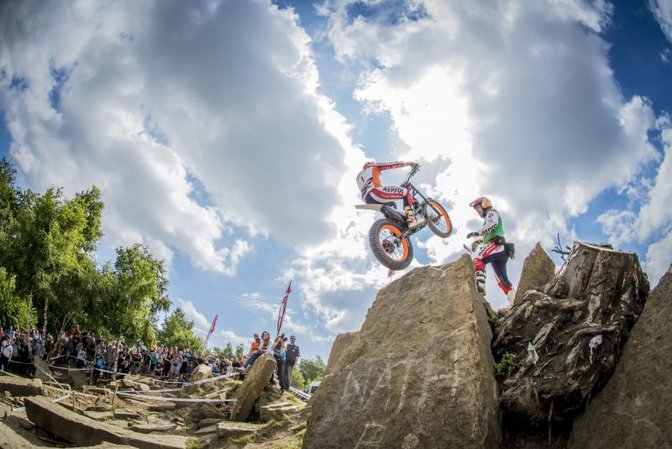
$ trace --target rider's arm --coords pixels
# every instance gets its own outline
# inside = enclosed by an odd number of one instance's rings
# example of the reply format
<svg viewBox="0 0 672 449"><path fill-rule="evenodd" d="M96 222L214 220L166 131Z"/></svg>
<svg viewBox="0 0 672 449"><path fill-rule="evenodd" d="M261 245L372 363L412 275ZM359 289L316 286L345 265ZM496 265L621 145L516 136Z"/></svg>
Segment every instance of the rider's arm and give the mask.
<svg viewBox="0 0 672 449"><path fill-rule="evenodd" d="M382 171L384 170L400 168L405 167L411 167L417 164L415 162L395 161L394 162L380 163L375 163L375 166L381 170Z"/></svg>
<svg viewBox="0 0 672 449"><path fill-rule="evenodd" d="M477 231L480 236L484 236L488 234L493 231L497 227L499 219L498 211L492 209L488 211L484 220L484 226L478 231Z"/></svg>

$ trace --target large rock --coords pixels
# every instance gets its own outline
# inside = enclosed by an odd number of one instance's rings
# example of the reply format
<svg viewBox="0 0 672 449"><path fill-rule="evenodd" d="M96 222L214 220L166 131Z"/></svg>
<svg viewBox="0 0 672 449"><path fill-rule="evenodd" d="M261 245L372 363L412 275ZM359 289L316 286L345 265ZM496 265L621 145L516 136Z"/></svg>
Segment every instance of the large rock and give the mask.
<svg viewBox="0 0 672 449"><path fill-rule="evenodd" d="M604 448L639 449L672 449L672 271L672 266L651 293L624 349L622 357L607 385L591 402L584 413L575 420L568 449L600 449Z"/></svg>
<svg viewBox="0 0 672 449"><path fill-rule="evenodd" d="M524 261L520 279L514 300L514 304L520 302L523 298L526 292L530 290L539 290L545 285L549 283L554 278L556 266L541 245L537 243L531 252Z"/></svg>
<svg viewBox="0 0 672 449"><path fill-rule="evenodd" d="M39 379L29 379L11 376L0 376L0 392L9 392L13 397L31 396L42 395L42 381Z"/></svg>
<svg viewBox="0 0 672 449"><path fill-rule="evenodd" d="M571 421L593 395L604 385L611 375L630 330L643 308L650 286L642 271L636 255L576 242L567 261L547 287L548 295L533 291L526 294L524 301L514 305L496 322L493 349L499 362L515 355L508 375L502 382L500 400L506 413L521 415L532 421L566 420Z"/></svg>
<svg viewBox="0 0 672 449"><path fill-rule="evenodd" d="M38 444L41 442L37 436L26 434L20 434L5 424L0 421L0 448L5 449L43 449L54 447L53 445L45 446ZM132 449L132 446L121 445L117 445L109 443L102 443L95 446L90 446L89 449Z"/></svg>
<svg viewBox="0 0 672 449"><path fill-rule="evenodd" d="M493 373L493 361L490 347L491 333L481 299L476 289L471 259L466 256L454 263L442 266L417 268L381 290L373 304L360 331L339 336L333 346L325 376L310 402L311 411L304 440L303 449L375 448L380 449L496 448L500 439L497 404L497 388Z"/></svg>
<svg viewBox="0 0 672 449"><path fill-rule="evenodd" d="M231 420L242 421L246 420L249 416L255 403L259 398L263 390L269 383L276 369L276 362L273 356L269 353L265 353L257 358L246 375L242 385L239 388L236 394L236 402L233 408Z"/></svg>
<svg viewBox="0 0 672 449"><path fill-rule="evenodd" d="M84 446L90 446L106 442L147 449L185 449L187 439L179 436L163 435L159 438L123 429L107 423L100 423L88 417L80 415L54 403L46 397L29 397L24 401L28 418L39 427L73 443Z"/></svg>
<svg viewBox="0 0 672 449"><path fill-rule="evenodd" d="M189 379L189 382L197 382L213 377L212 369L209 365L203 364L199 364L193 371ZM193 394L199 391L199 385L192 385L184 388L184 392L187 394Z"/></svg>

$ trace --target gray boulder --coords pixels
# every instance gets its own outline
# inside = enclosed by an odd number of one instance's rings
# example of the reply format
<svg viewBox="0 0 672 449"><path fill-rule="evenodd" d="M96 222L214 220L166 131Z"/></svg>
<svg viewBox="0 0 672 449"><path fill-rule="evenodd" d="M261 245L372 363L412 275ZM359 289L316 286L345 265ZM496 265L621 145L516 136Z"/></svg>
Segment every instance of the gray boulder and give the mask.
<svg viewBox="0 0 672 449"><path fill-rule="evenodd" d="M496 448L500 439L497 403L497 391L490 348L491 332L481 298L476 289L472 261L466 255L454 263L436 267L417 268L379 291L360 331L339 336L333 346L325 376L309 404L310 410L303 449L375 448L430 449L437 448Z"/></svg>
<svg viewBox="0 0 672 449"><path fill-rule="evenodd" d="M526 292L530 290L539 290L545 285L549 283L554 278L556 266L541 245L537 243L531 252L524 261L520 279L514 300L514 304L520 302L523 298Z"/></svg>
<svg viewBox="0 0 672 449"><path fill-rule="evenodd" d="M568 446L569 449L600 449L604 448L639 449L672 449L672 266L648 297L645 307L626 344L620 361L607 385L590 403L585 412L575 420Z"/></svg>
<svg viewBox="0 0 672 449"><path fill-rule="evenodd" d="M246 375L242 385L239 388L236 394L236 401L232 411L231 420L243 421L248 418L256 402L259 398L263 390L269 383L276 369L276 362L273 356L269 353L265 353L257 358Z"/></svg>

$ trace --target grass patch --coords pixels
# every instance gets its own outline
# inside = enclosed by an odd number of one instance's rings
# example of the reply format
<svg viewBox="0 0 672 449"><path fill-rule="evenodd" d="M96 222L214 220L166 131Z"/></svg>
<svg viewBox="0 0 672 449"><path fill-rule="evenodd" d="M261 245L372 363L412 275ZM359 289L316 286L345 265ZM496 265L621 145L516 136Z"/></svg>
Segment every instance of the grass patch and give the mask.
<svg viewBox="0 0 672 449"><path fill-rule="evenodd" d="M511 352L505 352L499 362L495 364L495 375L499 377L509 376L517 365L516 361L517 355Z"/></svg>

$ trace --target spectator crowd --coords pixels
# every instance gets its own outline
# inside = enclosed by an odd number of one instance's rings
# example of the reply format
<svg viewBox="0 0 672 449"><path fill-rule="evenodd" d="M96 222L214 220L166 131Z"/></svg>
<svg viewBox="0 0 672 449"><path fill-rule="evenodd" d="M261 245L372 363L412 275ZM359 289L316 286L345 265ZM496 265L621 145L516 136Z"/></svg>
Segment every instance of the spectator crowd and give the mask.
<svg viewBox="0 0 672 449"><path fill-rule="evenodd" d="M171 347L158 345L151 348L141 345L127 345L123 340L108 342L95 336L92 332L82 330L77 324L69 331L62 330L56 339L49 333L44 338L36 328L23 331L10 325L5 329L0 325L0 370L8 370L31 376L35 374L34 358L39 357L50 365L93 371L91 375L92 384L97 384L100 378L109 379L116 373L117 378L130 374L154 376L169 381L186 382L197 365L206 364L211 367L213 374L244 375L261 355L268 353L276 359L276 381L282 391L289 390L293 370L298 366L300 351L294 335L288 338L282 333L272 341L268 330L254 335L248 354L240 361L235 355L230 359L223 357L219 358L204 354L196 354L188 348Z"/></svg>

